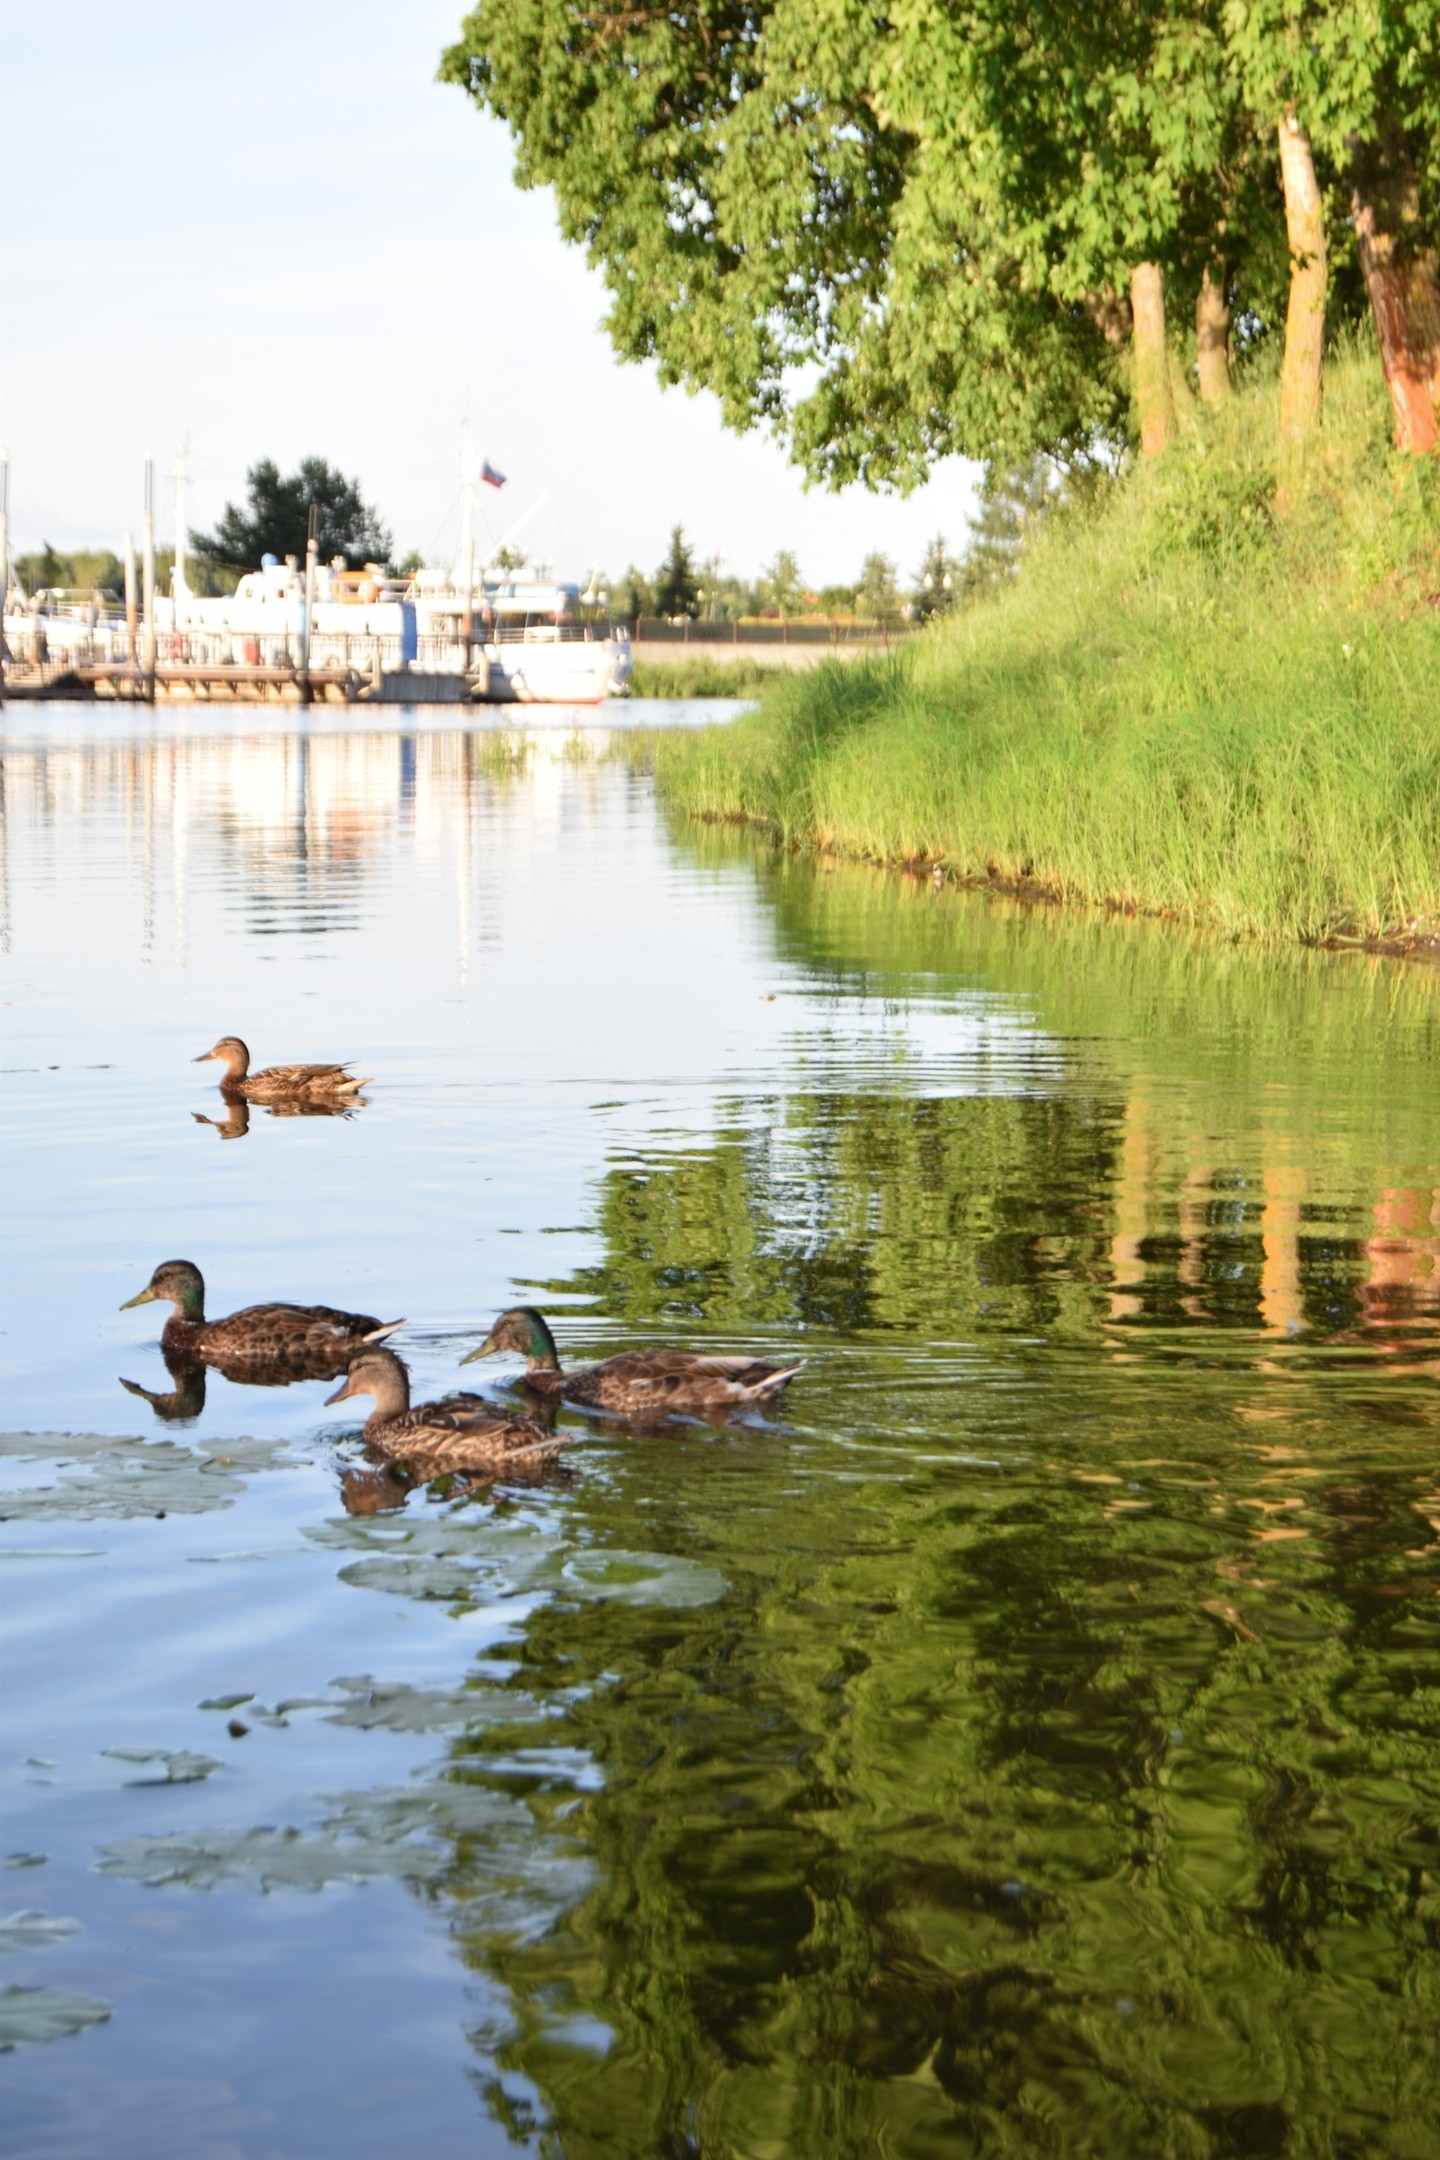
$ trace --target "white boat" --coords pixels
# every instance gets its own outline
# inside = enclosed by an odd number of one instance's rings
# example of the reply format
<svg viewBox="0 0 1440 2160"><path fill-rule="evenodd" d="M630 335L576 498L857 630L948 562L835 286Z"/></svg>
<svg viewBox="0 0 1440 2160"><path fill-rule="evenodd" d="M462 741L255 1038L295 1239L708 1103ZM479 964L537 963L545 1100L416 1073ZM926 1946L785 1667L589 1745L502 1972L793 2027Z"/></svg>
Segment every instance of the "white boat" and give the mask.
<svg viewBox="0 0 1440 2160"><path fill-rule="evenodd" d="M188 588L183 554L176 562L171 595L154 598L153 628L158 687L169 694L217 669L236 687L289 680L333 688L343 695L397 702L444 700L593 706L626 692L632 670L628 634L608 619L608 596L537 570L524 575L493 561L548 498L541 496L478 566L471 538L471 488L462 497L461 549L454 568L394 577L375 563L358 570L266 556L259 568L242 576L233 595L200 598ZM10 594L3 625L8 655L37 668L130 671L147 650L147 634L115 604L114 595Z"/></svg>

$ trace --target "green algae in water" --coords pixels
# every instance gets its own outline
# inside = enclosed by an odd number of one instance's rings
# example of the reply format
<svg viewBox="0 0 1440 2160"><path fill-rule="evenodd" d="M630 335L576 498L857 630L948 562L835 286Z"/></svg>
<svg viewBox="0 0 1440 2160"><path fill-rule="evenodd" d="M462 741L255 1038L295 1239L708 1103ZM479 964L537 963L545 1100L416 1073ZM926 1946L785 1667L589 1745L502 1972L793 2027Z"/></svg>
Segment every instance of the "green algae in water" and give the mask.
<svg viewBox="0 0 1440 2160"><path fill-rule="evenodd" d="M72 1918L52 1917L37 1909L25 1909L6 1915L0 1915L0 1954L14 1954L46 1947L69 1939L82 1931L82 1923Z"/></svg>
<svg viewBox="0 0 1440 2160"><path fill-rule="evenodd" d="M75 2034L91 2025L109 2020L112 2006L98 1999L63 1990L6 1986L0 1989L0 2052Z"/></svg>

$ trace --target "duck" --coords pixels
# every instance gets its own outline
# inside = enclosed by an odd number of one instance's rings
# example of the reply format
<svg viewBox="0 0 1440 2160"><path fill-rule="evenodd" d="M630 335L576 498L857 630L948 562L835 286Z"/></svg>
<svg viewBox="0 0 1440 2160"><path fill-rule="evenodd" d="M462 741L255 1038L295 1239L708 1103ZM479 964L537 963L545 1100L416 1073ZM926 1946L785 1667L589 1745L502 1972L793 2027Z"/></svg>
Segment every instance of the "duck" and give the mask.
<svg viewBox="0 0 1440 2160"><path fill-rule="evenodd" d="M466 1364L504 1350L519 1351L527 1360L523 1386L541 1402L565 1402L631 1420L664 1419L677 1414L704 1415L762 1404L777 1396L806 1364L805 1358L783 1365L740 1355L710 1355L667 1347L624 1352L603 1362L563 1371L549 1326L537 1309L523 1305L501 1313L483 1344L461 1361Z"/></svg>
<svg viewBox="0 0 1440 2160"><path fill-rule="evenodd" d="M528 1465L554 1458L566 1441L536 1418L508 1411L483 1397L463 1394L411 1408L408 1370L397 1354L382 1348L365 1349L352 1359L344 1384L326 1400L327 1408L354 1396L371 1396L376 1404L361 1432L365 1442L391 1465L424 1482L451 1472L497 1474L512 1465Z"/></svg>
<svg viewBox="0 0 1440 2160"><path fill-rule="evenodd" d="M219 1085L224 1096L262 1103L301 1099L320 1100L355 1097L370 1079L354 1077L346 1064L290 1064L267 1067L253 1074L249 1072L250 1053L245 1043L235 1036L220 1037L211 1049L194 1058L191 1062L221 1061L226 1069Z"/></svg>
<svg viewBox="0 0 1440 2160"><path fill-rule="evenodd" d="M277 1302L250 1306L222 1319L207 1322L204 1316L205 1285L199 1268L186 1259L160 1263L143 1289L120 1306L122 1311L153 1301L169 1303L173 1309L162 1330L161 1347L168 1363L189 1364L196 1362L258 1375L268 1385L298 1378L328 1378L345 1371L356 1349L387 1337L405 1324L403 1318L385 1323L372 1316L322 1306L301 1306Z"/></svg>

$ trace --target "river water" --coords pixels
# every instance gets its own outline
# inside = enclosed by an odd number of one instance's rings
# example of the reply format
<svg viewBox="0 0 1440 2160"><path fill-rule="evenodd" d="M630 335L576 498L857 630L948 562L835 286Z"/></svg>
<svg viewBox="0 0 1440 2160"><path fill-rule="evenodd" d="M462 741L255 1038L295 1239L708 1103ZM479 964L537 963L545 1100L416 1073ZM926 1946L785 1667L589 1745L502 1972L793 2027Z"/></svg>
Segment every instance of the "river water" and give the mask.
<svg viewBox="0 0 1440 2160"><path fill-rule="evenodd" d="M7 1639L0 2087L16 2160L356 2160L533 2153L573 2160L1437 2154L1440 1890L1436 1560L1440 1545L1440 1001L1435 974L1361 956L1244 952L1166 927L1039 911L771 851L741 834L665 822L644 771L601 733L455 728L453 715L140 714L11 707L4 723L5 1425L0 1483ZM456 1366L502 1306L524 1298L552 1314L567 1358L658 1341L809 1356L780 1413L641 1436L567 1417L574 1444L549 1480L375 1506L352 1423L324 1385L177 1387L159 1357L157 1308L117 1309L170 1256L202 1266L214 1314L276 1296L397 1316L420 1397L506 1368ZM349 1118L225 1118L203 1050L230 1031L269 1061L352 1056L375 1083Z"/></svg>

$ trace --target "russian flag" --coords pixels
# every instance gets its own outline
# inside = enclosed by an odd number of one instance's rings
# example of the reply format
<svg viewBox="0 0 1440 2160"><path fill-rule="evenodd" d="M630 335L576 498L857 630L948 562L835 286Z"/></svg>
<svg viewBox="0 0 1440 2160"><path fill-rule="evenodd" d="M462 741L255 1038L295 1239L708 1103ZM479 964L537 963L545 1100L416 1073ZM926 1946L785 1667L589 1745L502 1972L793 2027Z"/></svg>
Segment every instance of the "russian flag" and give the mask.
<svg viewBox="0 0 1440 2160"><path fill-rule="evenodd" d="M482 482L498 489L502 488L506 483L506 476L495 469L487 459L483 459L480 471L480 477Z"/></svg>

